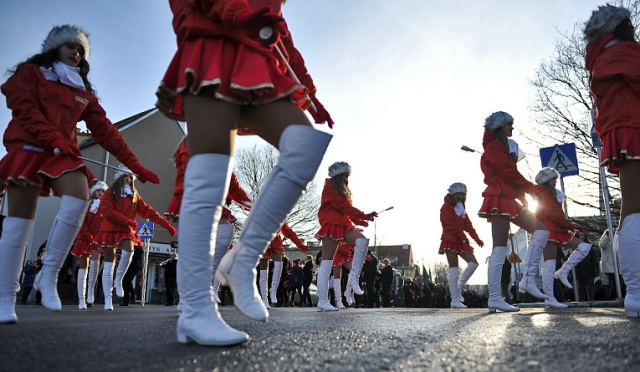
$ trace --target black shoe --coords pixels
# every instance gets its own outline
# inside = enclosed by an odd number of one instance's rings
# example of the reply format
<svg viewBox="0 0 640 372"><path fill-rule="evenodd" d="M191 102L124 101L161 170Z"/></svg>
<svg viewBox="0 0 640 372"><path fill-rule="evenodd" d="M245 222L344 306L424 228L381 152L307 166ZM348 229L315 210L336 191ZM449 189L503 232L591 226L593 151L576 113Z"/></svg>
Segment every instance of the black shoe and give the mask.
<svg viewBox="0 0 640 372"><path fill-rule="evenodd" d="M165 304L165 306L173 306L173 304L172 303L169 303Z"/></svg>
<svg viewBox="0 0 640 372"><path fill-rule="evenodd" d="M126 302L121 302L119 306L128 306L130 305Z"/></svg>
<svg viewBox="0 0 640 372"><path fill-rule="evenodd" d="M93 305L93 303L87 303L87 305L86 303L87 307L92 307Z"/></svg>

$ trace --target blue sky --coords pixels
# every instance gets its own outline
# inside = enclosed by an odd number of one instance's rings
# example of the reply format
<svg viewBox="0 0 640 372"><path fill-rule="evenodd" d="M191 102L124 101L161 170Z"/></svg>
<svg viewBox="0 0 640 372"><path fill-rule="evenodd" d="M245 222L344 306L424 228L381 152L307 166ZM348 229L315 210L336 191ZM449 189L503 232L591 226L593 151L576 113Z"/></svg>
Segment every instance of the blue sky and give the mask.
<svg viewBox="0 0 640 372"><path fill-rule="evenodd" d="M483 187L478 155L459 151L462 144L480 150L484 118L494 111L503 110L514 115L516 130L513 138L518 141L518 129L531 125L529 108L533 91L529 84L541 62L551 57L558 32L572 29L574 24L587 18L601 1L540 0L535 1L491 0L487 1L363 0L339 0L309 1L289 0L283 10L297 48L301 51L318 90L317 95L337 123L333 130L320 126L335 136L317 176L319 180L326 176L327 166L338 160L350 162L353 169L350 185L354 194L354 205L366 212L396 207L379 217L376 230L378 244L412 244L415 258L431 263L445 260L436 254L441 233L439 210L448 186L454 182L465 182L469 190L467 210L482 239L491 246L489 225L477 217ZM171 13L167 1L153 0L123 1L23 0L0 2L0 60L1 82L6 81L5 71L40 50L42 41L53 25L67 23L78 24L90 33L92 50L89 60L92 70L89 76L109 117L115 122L153 107L155 99L154 93L175 50L175 38L171 26ZM11 115L4 104L0 109L0 127L3 131ZM486 283L486 270L481 267L470 283ZM490 248L475 250L479 262L484 263ZM239 146L252 145L261 141L253 137L240 139ZM373 240L373 225L364 231ZM540 163L535 159L529 159L534 166ZM538 149L524 149L536 154Z"/></svg>

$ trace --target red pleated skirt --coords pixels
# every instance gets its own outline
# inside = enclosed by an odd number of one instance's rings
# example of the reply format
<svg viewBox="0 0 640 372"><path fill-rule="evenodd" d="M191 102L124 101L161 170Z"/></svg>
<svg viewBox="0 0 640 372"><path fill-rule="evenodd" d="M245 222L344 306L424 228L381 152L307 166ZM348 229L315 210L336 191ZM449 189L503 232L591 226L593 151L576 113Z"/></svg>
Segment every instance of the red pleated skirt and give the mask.
<svg viewBox="0 0 640 372"><path fill-rule="evenodd" d="M176 98L171 102L164 102L167 106L172 107L172 118L184 118L181 95L185 93L198 95L203 87L212 86L216 98L240 105L252 104L257 105L275 101L282 98L287 97L301 106L306 103L307 89L284 73L277 63L233 40L223 37L208 37L181 42L161 82L160 89L171 93Z"/></svg>
<svg viewBox="0 0 640 372"><path fill-rule="evenodd" d="M523 213L524 207L519 203L513 199L497 196L486 196L478 214L480 217L485 218L490 222L492 216L504 216L513 219Z"/></svg>
<svg viewBox="0 0 640 372"><path fill-rule="evenodd" d="M333 259L333 265L336 266L344 264L353 261L353 254L354 246L350 244L339 244Z"/></svg>
<svg viewBox="0 0 640 372"><path fill-rule="evenodd" d="M142 246L142 242L138 235L134 232L101 232L94 237L97 243L103 246L107 246L111 247L115 246L120 250L120 242L123 240L129 240L133 241L134 246Z"/></svg>
<svg viewBox="0 0 640 372"><path fill-rule="evenodd" d="M574 238L575 234L567 232L553 232L553 230L550 234L549 241L551 241L561 245L568 243Z"/></svg>
<svg viewBox="0 0 640 372"><path fill-rule="evenodd" d="M445 254L446 251L450 251L456 253L462 253L470 251L473 252L473 247L468 244L461 244L443 241L442 240L440 247L438 251L438 254Z"/></svg>
<svg viewBox="0 0 640 372"><path fill-rule="evenodd" d="M85 240L77 240L71 252L74 255L80 257L84 256L87 257L91 255L94 250L99 250L102 254L102 247L96 243L91 241Z"/></svg>
<svg viewBox="0 0 640 372"><path fill-rule="evenodd" d="M600 166L607 167L609 172L616 174L619 172L619 164L628 159L636 160L640 160L640 128L628 127L623 127L609 131L601 137L602 147Z"/></svg>
<svg viewBox="0 0 640 372"><path fill-rule="evenodd" d="M336 241L343 241L348 233L353 230L357 231L361 231L363 230L352 226L351 227L347 226L330 224L326 224L319 229L315 236L320 240L326 237L330 238Z"/></svg>
<svg viewBox="0 0 640 372"><path fill-rule="evenodd" d="M11 183L23 187L29 186L41 187L40 196L47 196L51 194L51 188L44 182L49 179L55 179L66 173L78 170L84 172L87 177L87 186L96 182L96 178L81 160L74 160L67 156L57 156L51 153L29 151L18 148L10 148L8 152L0 161L0 180L5 186Z"/></svg>

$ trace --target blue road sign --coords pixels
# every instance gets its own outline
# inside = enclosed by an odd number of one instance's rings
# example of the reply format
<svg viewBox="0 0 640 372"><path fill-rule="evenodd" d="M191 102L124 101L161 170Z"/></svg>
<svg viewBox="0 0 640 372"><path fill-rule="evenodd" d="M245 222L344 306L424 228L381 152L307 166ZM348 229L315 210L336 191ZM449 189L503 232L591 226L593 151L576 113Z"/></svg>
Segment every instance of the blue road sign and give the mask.
<svg viewBox="0 0 640 372"><path fill-rule="evenodd" d="M152 222L145 222L141 224L140 223L139 229L138 227L137 233L141 239L149 239L153 238L154 230L154 223Z"/></svg>
<svg viewBox="0 0 640 372"><path fill-rule="evenodd" d="M570 143L568 144L558 145L546 148L541 148L540 151L541 162L543 167L550 167L556 169L561 176L579 175L579 171L576 152L576 148L574 143Z"/></svg>

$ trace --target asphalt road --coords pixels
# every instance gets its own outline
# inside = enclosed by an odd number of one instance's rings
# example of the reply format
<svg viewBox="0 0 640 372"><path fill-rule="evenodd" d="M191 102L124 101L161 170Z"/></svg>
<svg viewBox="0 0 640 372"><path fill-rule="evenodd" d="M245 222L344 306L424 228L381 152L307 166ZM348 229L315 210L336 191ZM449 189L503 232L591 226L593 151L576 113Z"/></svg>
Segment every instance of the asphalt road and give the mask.
<svg viewBox="0 0 640 372"><path fill-rule="evenodd" d="M640 371L640 319L627 319L621 307L575 307L552 311L537 307L528 307L517 313L489 314L486 309L351 309L330 313L319 313L313 308L273 308L268 323L259 323L245 317L232 307L222 307L220 311L229 324L250 334L252 340L241 346L222 348L178 344L175 339L176 308L155 305L120 307L111 312L104 311L100 305L83 311L66 304L61 312L49 312L38 305L18 305L19 324L0 326L0 371L315 371L535 371Z"/></svg>

